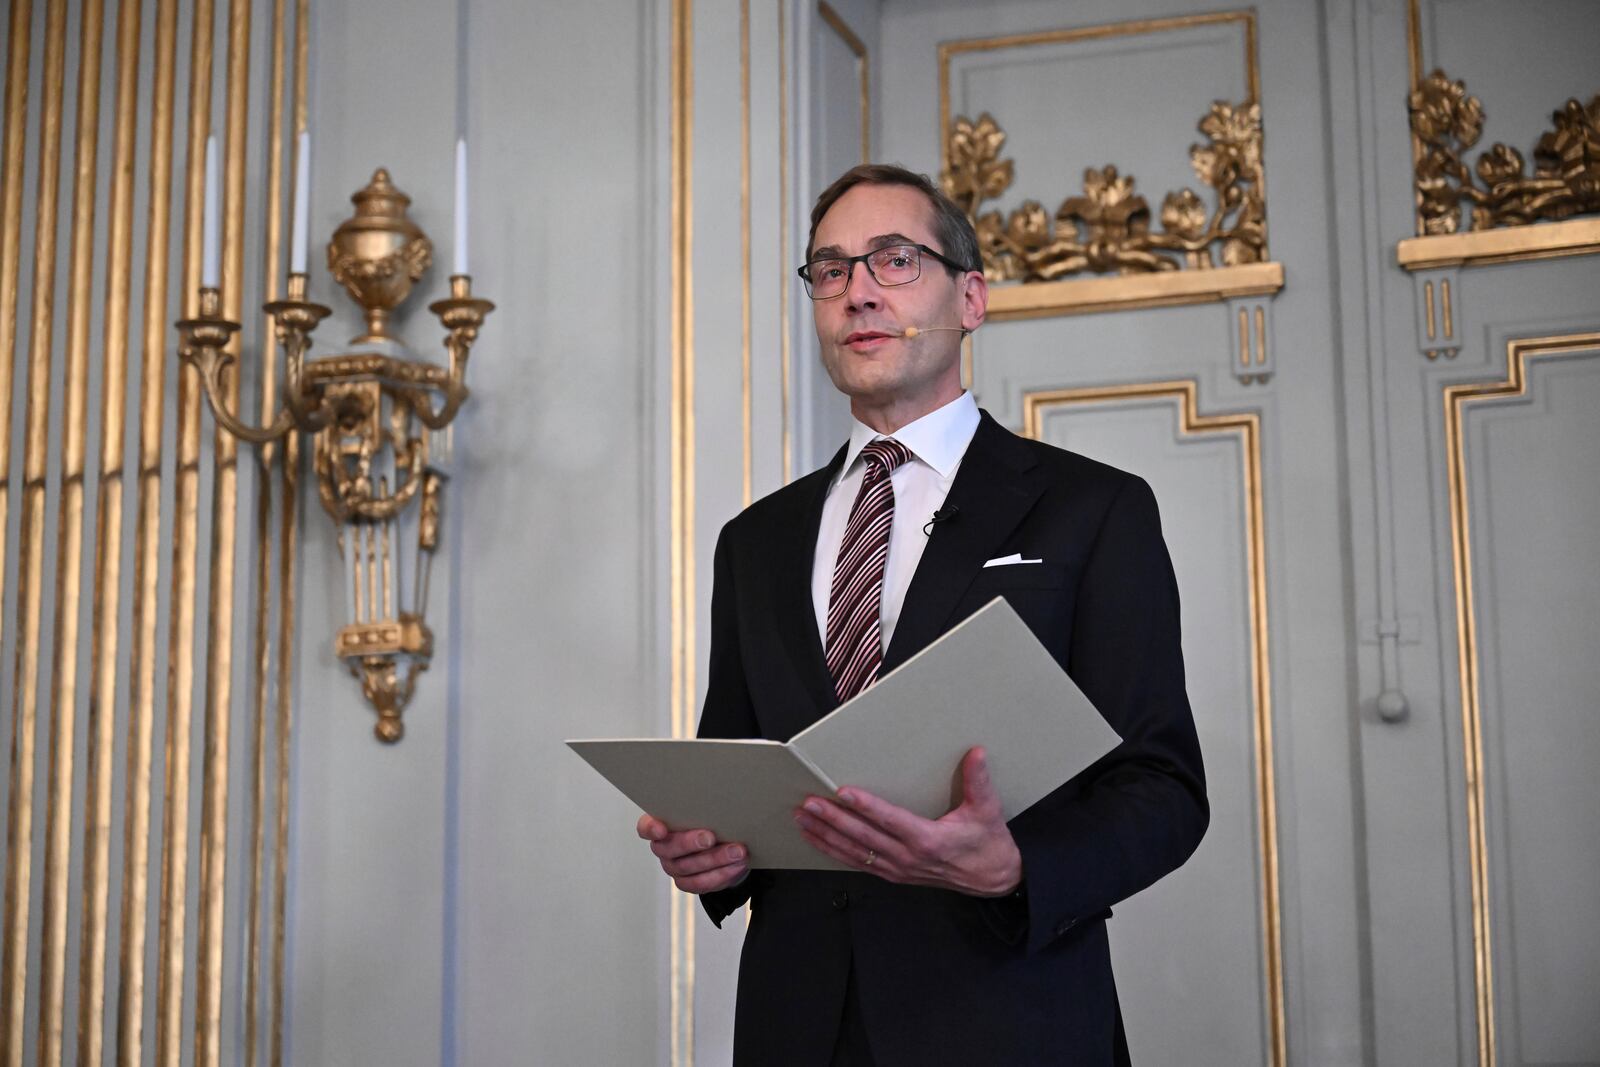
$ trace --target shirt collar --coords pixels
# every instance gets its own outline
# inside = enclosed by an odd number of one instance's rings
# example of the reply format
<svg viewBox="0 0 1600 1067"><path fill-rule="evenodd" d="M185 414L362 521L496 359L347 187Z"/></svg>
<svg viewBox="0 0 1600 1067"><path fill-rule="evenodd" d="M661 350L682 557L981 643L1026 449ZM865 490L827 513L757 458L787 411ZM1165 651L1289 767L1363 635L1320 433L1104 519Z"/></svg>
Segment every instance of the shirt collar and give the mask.
<svg viewBox="0 0 1600 1067"><path fill-rule="evenodd" d="M964 391L958 398L902 427L891 436L911 451L913 456L931 468L943 479L951 476L975 433L980 420L979 409L970 391ZM858 420L852 419L852 428L844 462L840 470L840 479L849 472L865 446L874 440L884 436Z"/></svg>

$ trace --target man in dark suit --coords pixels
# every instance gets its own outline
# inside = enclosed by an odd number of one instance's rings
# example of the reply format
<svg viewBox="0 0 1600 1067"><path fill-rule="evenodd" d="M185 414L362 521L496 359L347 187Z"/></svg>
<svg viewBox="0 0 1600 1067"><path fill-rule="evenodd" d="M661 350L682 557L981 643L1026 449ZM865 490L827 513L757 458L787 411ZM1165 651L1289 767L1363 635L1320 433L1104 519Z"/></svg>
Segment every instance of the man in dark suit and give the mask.
<svg viewBox="0 0 1600 1067"><path fill-rule="evenodd" d="M1181 865L1196 847L1208 822L1201 757L1184 686L1177 591L1153 496L1143 480L1075 454L1014 436L981 412L960 384L960 339L983 323L987 298L975 234L962 212L923 177L895 167L862 166L844 175L817 200L804 268L824 363L856 419L850 443L826 466L756 503L724 527L715 555L709 679L700 735L785 740L1003 594L1120 735L1119 747L1007 824L980 747L961 760L962 802L939 820L922 819L848 783L835 796L807 798L795 818L807 841L854 872L748 871L744 847L699 829L674 832L647 814L637 828L680 889L698 894L716 923L749 900L753 911L742 954L735 1032L737 1064L1114 1064L1128 1061L1104 924L1112 906Z"/></svg>

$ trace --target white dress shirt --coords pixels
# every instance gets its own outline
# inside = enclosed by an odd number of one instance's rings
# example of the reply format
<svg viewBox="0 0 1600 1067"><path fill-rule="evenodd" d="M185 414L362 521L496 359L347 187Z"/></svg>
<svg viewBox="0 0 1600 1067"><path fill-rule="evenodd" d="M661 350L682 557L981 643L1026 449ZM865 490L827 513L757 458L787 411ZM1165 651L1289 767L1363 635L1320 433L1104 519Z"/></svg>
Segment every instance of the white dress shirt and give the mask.
<svg viewBox="0 0 1600 1067"><path fill-rule="evenodd" d="M956 399L900 429L891 436L911 452L911 457L891 474L895 506L882 592L880 630L883 649L888 648L910 584L929 536L923 532L928 521L943 505L958 468L980 421L978 406L969 391ZM859 454L867 444L883 435L854 419L842 469L829 487L823 508L813 564L812 594L819 635L826 648L828 608L835 565L852 506L861 487L866 467Z"/></svg>

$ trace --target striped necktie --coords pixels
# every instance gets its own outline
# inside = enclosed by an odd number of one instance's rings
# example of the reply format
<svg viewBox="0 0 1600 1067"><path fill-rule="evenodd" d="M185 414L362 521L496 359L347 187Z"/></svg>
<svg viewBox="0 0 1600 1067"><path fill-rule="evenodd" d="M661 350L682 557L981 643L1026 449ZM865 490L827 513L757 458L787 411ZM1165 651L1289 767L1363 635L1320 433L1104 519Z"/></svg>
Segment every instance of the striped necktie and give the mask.
<svg viewBox="0 0 1600 1067"><path fill-rule="evenodd" d="M860 453L867 466L842 539L831 588L827 625L826 658L841 703L848 700L875 681L882 659L880 616L882 591L894 510L892 471L911 457L908 449L893 438L880 438L869 443Z"/></svg>

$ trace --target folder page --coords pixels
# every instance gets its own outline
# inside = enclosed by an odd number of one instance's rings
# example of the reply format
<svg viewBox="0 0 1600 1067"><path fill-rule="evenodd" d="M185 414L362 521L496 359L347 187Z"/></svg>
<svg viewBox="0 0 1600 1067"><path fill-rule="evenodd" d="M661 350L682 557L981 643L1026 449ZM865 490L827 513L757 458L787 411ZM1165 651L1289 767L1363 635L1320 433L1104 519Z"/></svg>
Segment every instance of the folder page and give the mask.
<svg viewBox="0 0 1600 1067"><path fill-rule="evenodd" d="M767 740L649 739L641 740L573 740L566 743L641 808L676 830L706 828L713 830L720 841L743 842L748 849L751 868L838 869L840 865L812 849L801 836L792 815L808 795L831 795L836 787L788 745Z"/></svg>
<svg viewBox="0 0 1600 1067"><path fill-rule="evenodd" d="M856 785L926 818L937 818L961 802L960 760L970 748L983 745L1007 820L1027 808L1113 748L1120 739L1002 597L997 598L839 709L788 742L839 785Z"/></svg>

